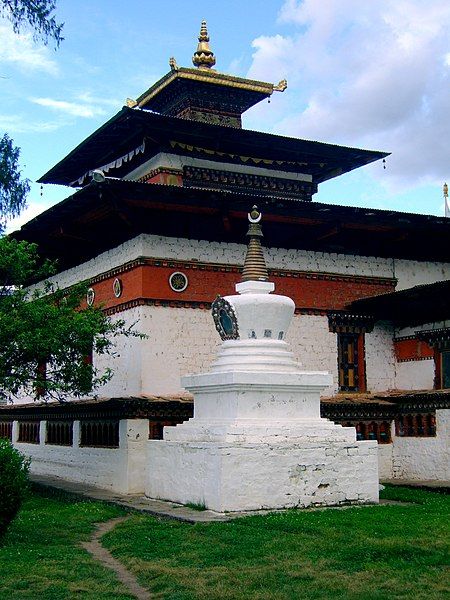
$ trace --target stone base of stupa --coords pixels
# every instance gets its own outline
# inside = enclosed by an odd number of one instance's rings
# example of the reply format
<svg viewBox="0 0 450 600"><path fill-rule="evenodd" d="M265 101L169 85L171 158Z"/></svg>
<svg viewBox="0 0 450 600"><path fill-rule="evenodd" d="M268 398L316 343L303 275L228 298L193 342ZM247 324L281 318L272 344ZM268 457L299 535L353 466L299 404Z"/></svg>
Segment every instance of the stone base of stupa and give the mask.
<svg viewBox="0 0 450 600"><path fill-rule="evenodd" d="M239 511L378 502L378 477L377 442L356 442L355 428L340 426L320 417L320 391L330 383L330 376L323 373L259 373L242 371L196 375L184 378L183 383L194 395L194 418L180 426L164 428L164 440L149 441L147 463L148 472L146 496L185 504L196 503L218 512Z"/></svg>

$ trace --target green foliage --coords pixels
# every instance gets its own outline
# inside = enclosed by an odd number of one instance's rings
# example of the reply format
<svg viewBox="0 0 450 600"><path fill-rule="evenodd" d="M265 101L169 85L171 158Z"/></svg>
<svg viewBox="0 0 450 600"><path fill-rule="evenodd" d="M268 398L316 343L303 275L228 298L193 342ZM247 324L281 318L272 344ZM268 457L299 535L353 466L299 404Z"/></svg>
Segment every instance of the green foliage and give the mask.
<svg viewBox="0 0 450 600"><path fill-rule="evenodd" d="M3 536L9 524L17 514L28 489L28 477L29 461L13 447L10 441L5 439L0 439L0 537Z"/></svg>
<svg viewBox="0 0 450 600"><path fill-rule="evenodd" d="M5 133L0 140L0 234L4 228L7 219L17 216L25 206L26 198L30 188L29 179L23 179L18 162L20 150L14 146L10 137Z"/></svg>
<svg viewBox="0 0 450 600"><path fill-rule="evenodd" d="M21 394L47 399L51 398L61 400L66 396L86 396L109 380L113 374L110 368L101 373L89 359L92 353L114 355L114 338L120 335L144 337L125 325L123 320L110 320L99 307L82 307L87 289L87 284L81 284L66 290L60 290L47 281L40 287L24 288L31 275L41 277L52 274L52 266L46 263L40 265L36 245L1 237L0 242L0 398L12 399Z"/></svg>
<svg viewBox="0 0 450 600"><path fill-rule="evenodd" d="M63 24L57 23L52 14L56 7L56 0L0 0L0 15L4 16L12 23L13 31L18 34L22 32L27 26L32 28L35 41L40 40L47 44L49 39L53 39L57 48L63 39L62 34Z"/></svg>

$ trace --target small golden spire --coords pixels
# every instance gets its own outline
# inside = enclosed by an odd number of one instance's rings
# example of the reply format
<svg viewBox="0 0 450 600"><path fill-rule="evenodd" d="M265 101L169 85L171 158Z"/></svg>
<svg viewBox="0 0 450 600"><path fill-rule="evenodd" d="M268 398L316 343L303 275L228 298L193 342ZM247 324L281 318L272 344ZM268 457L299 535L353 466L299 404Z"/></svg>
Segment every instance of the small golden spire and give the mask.
<svg viewBox="0 0 450 600"><path fill-rule="evenodd" d="M248 214L248 218L250 225L247 234L249 241L242 274L241 281L268 281L268 273L261 242L263 236L260 223L262 215L256 206L253 206L252 211Z"/></svg>
<svg viewBox="0 0 450 600"><path fill-rule="evenodd" d="M443 188L443 196L446 198L448 198L448 187L447 183L444 183Z"/></svg>
<svg viewBox="0 0 450 600"><path fill-rule="evenodd" d="M214 54L211 49L209 43L209 34L208 36L206 21L203 20L201 24L200 34L198 38L199 43L198 44L196 52L195 52L192 60L194 65L201 69L205 70L210 69L215 65L216 61Z"/></svg>

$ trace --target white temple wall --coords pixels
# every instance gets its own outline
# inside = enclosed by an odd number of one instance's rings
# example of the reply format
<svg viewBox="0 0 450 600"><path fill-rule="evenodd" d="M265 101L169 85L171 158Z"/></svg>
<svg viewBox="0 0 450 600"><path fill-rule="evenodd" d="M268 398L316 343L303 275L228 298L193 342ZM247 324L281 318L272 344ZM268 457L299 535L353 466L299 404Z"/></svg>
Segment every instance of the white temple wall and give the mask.
<svg viewBox="0 0 450 600"><path fill-rule="evenodd" d="M367 386L367 390L371 392L381 391L395 388L395 360L392 341L393 331L392 327L385 323L377 323L371 333L365 334L366 377Z"/></svg>
<svg viewBox="0 0 450 600"><path fill-rule="evenodd" d="M424 262L375 257L370 257L278 248L265 248L266 259L269 268L288 269L303 271L323 272L339 274L398 278L398 290L420 284L431 283L445 279L450 279L450 265L446 263ZM197 260L203 262L230 264L242 264L245 256L246 244L223 243L181 238L170 238L147 234L142 234L78 266L60 273L52 279L62 287L66 287L82 280L88 279L141 256L157 258L171 258L177 260Z"/></svg>
<svg viewBox="0 0 450 600"><path fill-rule="evenodd" d="M395 388L402 390L417 390L432 389L434 385L434 379L435 367L433 359L427 359L427 360L400 362L396 362L396 369Z"/></svg>

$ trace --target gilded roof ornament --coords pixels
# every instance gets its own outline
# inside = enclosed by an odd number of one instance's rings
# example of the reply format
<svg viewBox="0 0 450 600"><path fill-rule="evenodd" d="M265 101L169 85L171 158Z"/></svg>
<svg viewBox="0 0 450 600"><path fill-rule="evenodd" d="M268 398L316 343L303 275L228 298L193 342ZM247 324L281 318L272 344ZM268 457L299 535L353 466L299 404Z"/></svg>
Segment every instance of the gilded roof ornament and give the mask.
<svg viewBox="0 0 450 600"><path fill-rule="evenodd" d="M136 107L138 103L137 102L136 100L129 98L127 98L126 101L126 106L130 108L132 108Z"/></svg>
<svg viewBox="0 0 450 600"><path fill-rule="evenodd" d="M273 89L275 91L283 92L287 87L287 81L286 79L282 79L276 86L274 84Z"/></svg>
<svg viewBox="0 0 450 600"><path fill-rule="evenodd" d="M169 61L169 65L171 69L171 71L178 71L179 68L177 63L174 57L170 57Z"/></svg>
<svg viewBox="0 0 450 600"><path fill-rule="evenodd" d="M195 52L192 60L194 65L200 69L206 70L210 69L215 66L216 60L214 54L211 49L209 43L209 37L207 29L206 21L203 20L201 24L200 34L198 38L199 43L198 44L196 52Z"/></svg>
<svg viewBox="0 0 450 600"><path fill-rule="evenodd" d="M242 274L241 281L268 281L268 273L261 242L263 235L260 223L262 215L256 206L254 206L248 215L248 219L250 224L247 234L249 241Z"/></svg>

